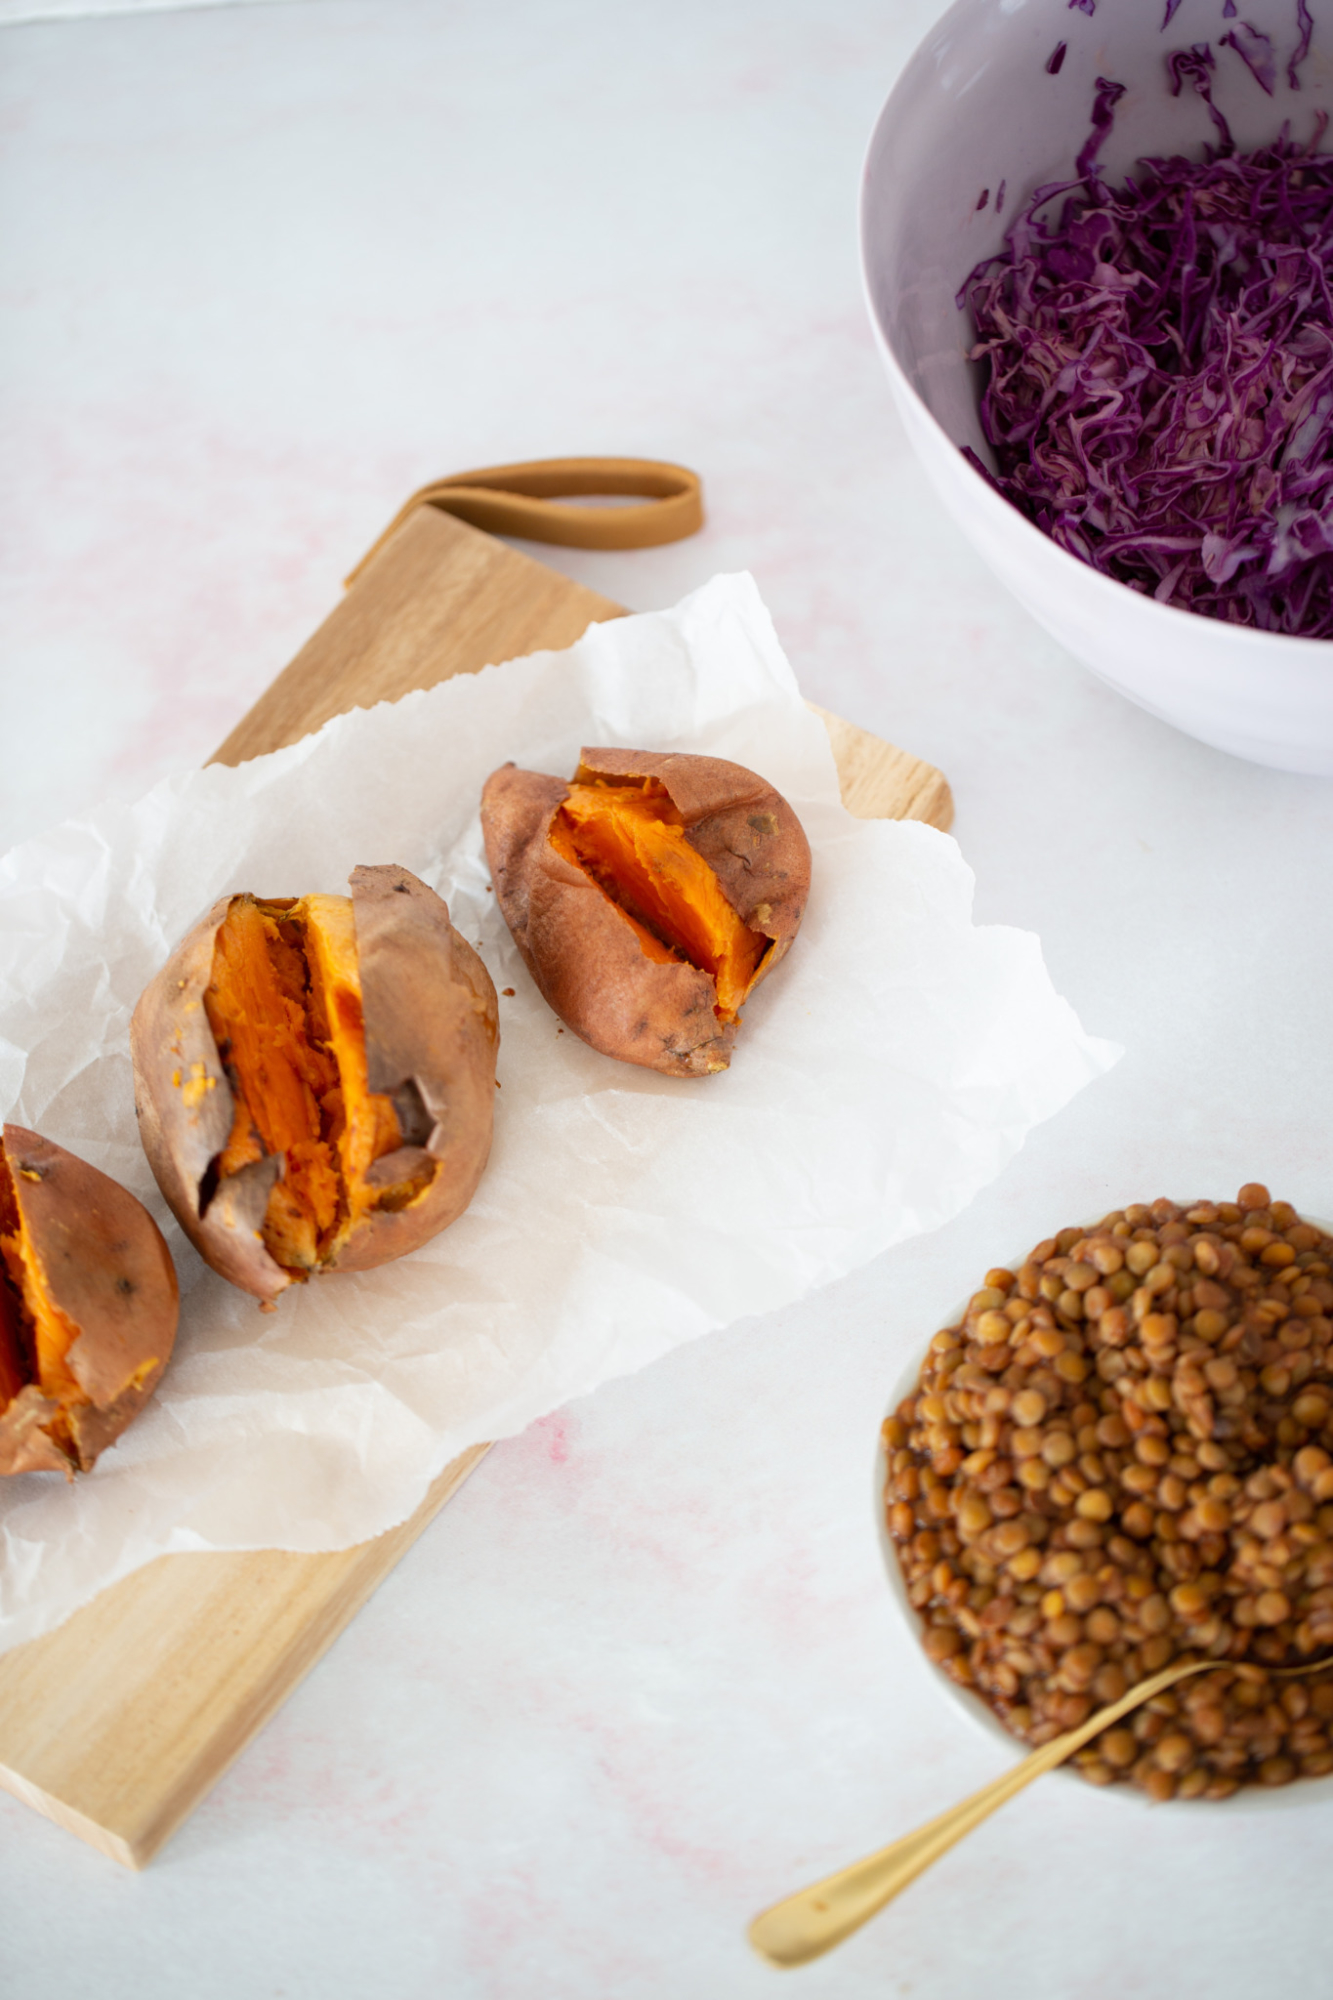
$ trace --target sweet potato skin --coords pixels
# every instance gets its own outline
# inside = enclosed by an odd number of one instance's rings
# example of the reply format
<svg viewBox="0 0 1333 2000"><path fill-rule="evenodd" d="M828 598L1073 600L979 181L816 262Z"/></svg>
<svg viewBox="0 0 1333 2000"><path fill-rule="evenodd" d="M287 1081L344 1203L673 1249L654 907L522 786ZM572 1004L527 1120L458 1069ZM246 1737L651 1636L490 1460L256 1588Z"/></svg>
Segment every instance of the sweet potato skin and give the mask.
<svg viewBox="0 0 1333 2000"><path fill-rule="evenodd" d="M509 766L492 773L483 791L481 817L487 855L499 904L535 984L563 1022L602 1053L676 1076L708 1075L727 1068L740 1023L717 1018L715 985L709 974L685 963L658 964L644 955L632 926L582 870L556 852L549 839L553 818L571 788L557 778ZM766 977L791 946L804 912L810 884L810 847L794 811L766 780L729 760L688 754L585 747L574 782L658 780L682 818L686 839L712 869L730 906L747 926L773 940L755 979Z"/></svg>
<svg viewBox="0 0 1333 2000"><path fill-rule="evenodd" d="M438 1167L425 1194L402 1208L370 1211L320 1270L368 1270L413 1250L456 1219L471 1198L489 1157L499 1016L495 989L480 959L452 927L445 903L407 869L359 866L351 878L370 1089L393 1097L407 1144L374 1163L368 1180L388 1188L436 1160ZM235 1100L204 1009L217 935L232 899L223 898L189 933L141 997L130 1027L140 1131L149 1162L173 1214L208 1264L239 1287L268 1303L298 1279L271 1256L260 1234L271 1189L283 1168L280 1156L266 1157L219 1181L214 1167L231 1131Z"/></svg>
<svg viewBox="0 0 1333 2000"><path fill-rule="evenodd" d="M55 1400L45 1396L35 1384L28 1384L8 1405L0 1418L0 1476L33 1471L59 1471L72 1477L71 1461L45 1429L59 1414L60 1406Z"/></svg>
<svg viewBox="0 0 1333 2000"><path fill-rule="evenodd" d="M4 1125L3 1138L15 1196L27 1236L38 1257L51 1300L80 1331L67 1354L68 1368L89 1400L63 1407L79 1470L89 1469L102 1449L115 1440L152 1395L173 1349L179 1311L178 1285L170 1254L153 1218L137 1199L111 1178L54 1143L20 1126ZM62 1411L59 1401L29 1383L0 1415L0 1474L30 1470L71 1470L71 1460L43 1428Z"/></svg>
<svg viewBox="0 0 1333 2000"><path fill-rule="evenodd" d="M373 1163L368 1181L388 1187L404 1179L430 1158L439 1163L427 1194L404 1209L375 1211L353 1233L329 1269L366 1270L412 1251L452 1223L468 1207L488 1160L493 1132L496 1061L499 1039L497 995L483 961L452 925L444 901L406 869L395 866L357 867L351 878L364 1011L369 1089L393 1097L407 1145Z"/></svg>
<svg viewBox="0 0 1333 2000"><path fill-rule="evenodd" d="M293 1279L270 1256L259 1234L270 1190L282 1169L279 1158L266 1158L209 1189L212 1166L226 1145L234 1114L234 1097L211 1030L203 998L212 976L216 938L231 901L222 897L190 931L140 997L130 1024L139 1135L159 1188L180 1225L206 1262L228 1280L265 1301L273 1300Z"/></svg>

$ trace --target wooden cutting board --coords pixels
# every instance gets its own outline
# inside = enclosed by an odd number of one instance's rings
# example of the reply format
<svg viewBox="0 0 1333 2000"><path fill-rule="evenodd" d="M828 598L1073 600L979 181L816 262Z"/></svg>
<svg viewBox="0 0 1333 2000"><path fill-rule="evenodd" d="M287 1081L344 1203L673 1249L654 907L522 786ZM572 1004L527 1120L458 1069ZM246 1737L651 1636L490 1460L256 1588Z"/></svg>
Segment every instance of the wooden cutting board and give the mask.
<svg viewBox="0 0 1333 2000"><path fill-rule="evenodd" d="M182 1554L162 1557L100 1595L50 1635L0 1655L0 1786L131 1868L144 1865L189 1813L325 1650L489 1448L479 1444L448 1465L410 1520L370 1542L334 1554ZM422 508L378 553L331 616L230 735L213 760L233 765L293 742L333 716L542 648L565 648L593 622L622 615L624 609L493 538L431 508ZM847 808L863 817L917 818L947 829L953 814L948 785L938 770L820 710L831 736Z"/></svg>

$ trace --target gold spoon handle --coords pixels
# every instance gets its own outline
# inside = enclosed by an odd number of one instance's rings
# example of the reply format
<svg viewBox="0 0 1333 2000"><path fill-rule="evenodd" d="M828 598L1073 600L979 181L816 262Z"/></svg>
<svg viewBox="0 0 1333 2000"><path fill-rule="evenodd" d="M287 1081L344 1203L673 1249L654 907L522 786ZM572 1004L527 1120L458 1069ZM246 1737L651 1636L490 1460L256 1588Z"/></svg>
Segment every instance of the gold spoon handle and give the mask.
<svg viewBox="0 0 1333 2000"><path fill-rule="evenodd" d="M1093 1714L1086 1722L1039 1748L1006 1773L949 1810L881 1850L778 1902L755 1919L748 1933L753 1948L774 1966L789 1967L807 1963L842 1942L1000 1806L1123 1716L1191 1674L1217 1668L1214 1660L1175 1665L1135 1685L1124 1697Z"/></svg>

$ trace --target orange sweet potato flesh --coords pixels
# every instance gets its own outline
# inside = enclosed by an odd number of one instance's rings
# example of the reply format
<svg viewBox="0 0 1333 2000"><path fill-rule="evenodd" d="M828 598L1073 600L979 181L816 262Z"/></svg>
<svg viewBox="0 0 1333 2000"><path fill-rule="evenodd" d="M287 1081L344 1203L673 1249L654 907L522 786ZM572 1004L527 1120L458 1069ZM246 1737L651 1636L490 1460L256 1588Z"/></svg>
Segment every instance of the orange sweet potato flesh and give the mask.
<svg viewBox="0 0 1333 2000"><path fill-rule="evenodd" d="M6 1269L0 1266L0 1412L6 1407L26 1384L29 1378L22 1329L21 1295L16 1294Z"/></svg>
<svg viewBox="0 0 1333 2000"><path fill-rule="evenodd" d="M5 1147L0 1145L0 1287L5 1295L10 1336L0 1371L7 1379L6 1406L31 1382L57 1404L85 1402L88 1398L69 1370L67 1356L79 1333L52 1298L37 1248L20 1210L14 1173Z"/></svg>
<svg viewBox="0 0 1333 2000"><path fill-rule="evenodd" d="M550 839L556 851L582 868L641 928L643 949L651 959L674 954L708 973L716 981L718 1014L727 1022L736 1018L772 940L745 925L724 895L715 872L687 841L681 816L658 782L636 786L573 784L552 823Z"/></svg>
<svg viewBox="0 0 1333 2000"><path fill-rule="evenodd" d="M31 1315L26 1306L23 1293L22 1232L9 1166L0 1147L0 1410L4 1409L32 1378L32 1351L35 1343Z"/></svg>
<svg viewBox="0 0 1333 2000"><path fill-rule="evenodd" d="M225 898L190 933L140 999L131 1029L141 1136L160 1188L192 1241L215 1270L266 1302L315 1272L371 1268L416 1247L457 1217L470 1199L489 1154L498 1027L495 991L479 958L453 928L442 900L405 870L390 866L355 870L351 897Z"/></svg>
<svg viewBox="0 0 1333 2000"><path fill-rule="evenodd" d="M686 753L585 749L572 782L506 765L492 774L483 791L482 828L498 902L539 989L564 1023L600 1052L675 1076L712 1075L728 1067L744 1000L784 957L798 930L809 889L811 852L794 811L761 776L730 761Z"/></svg>
<svg viewBox="0 0 1333 2000"><path fill-rule="evenodd" d="M247 895L233 898L216 935L212 980L204 995L206 1014L236 1098L232 1127L219 1163L225 1178L271 1154L285 1157L285 1175L270 1192L262 1234L272 1258L286 1269L305 1272L329 1256L371 1203L364 1176L372 1161L400 1147L402 1137L390 1098L368 1092L359 976L349 899L311 895L290 906L265 906Z"/></svg>
<svg viewBox="0 0 1333 2000"><path fill-rule="evenodd" d="M0 1145L0 1474L37 1470L86 1470L132 1419L153 1391L173 1347L178 1314L178 1288L169 1253L152 1217L129 1192L82 1160L25 1128L6 1125Z"/></svg>

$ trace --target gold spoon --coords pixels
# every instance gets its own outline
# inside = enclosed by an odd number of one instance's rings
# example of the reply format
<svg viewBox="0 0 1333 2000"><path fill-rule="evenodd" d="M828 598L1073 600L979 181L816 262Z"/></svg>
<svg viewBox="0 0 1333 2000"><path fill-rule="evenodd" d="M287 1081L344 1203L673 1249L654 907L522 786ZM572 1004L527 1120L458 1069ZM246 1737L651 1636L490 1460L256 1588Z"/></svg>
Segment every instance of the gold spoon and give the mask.
<svg viewBox="0 0 1333 2000"><path fill-rule="evenodd" d="M1100 1732L1142 1704L1193 1674L1227 1667L1226 1661L1202 1660L1171 1666L1135 1685L1123 1697L1092 1715L1086 1722L1033 1751L1016 1766L956 1806L879 1851L786 1898L761 1913L750 1926L748 1939L758 1954L776 1967L791 1967L810 1962L846 1939L987 1817L1042 1774L1054 1768ZM1327 1657L1291 1668L1265 1670L1277 1677L1300 1675L1333 1665Z"/></svg>

